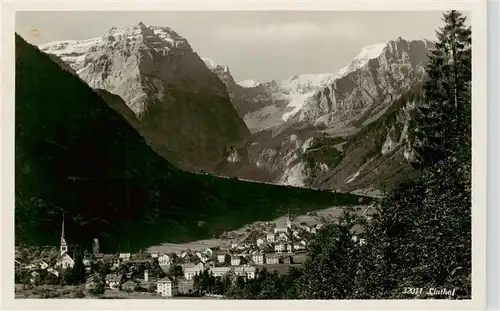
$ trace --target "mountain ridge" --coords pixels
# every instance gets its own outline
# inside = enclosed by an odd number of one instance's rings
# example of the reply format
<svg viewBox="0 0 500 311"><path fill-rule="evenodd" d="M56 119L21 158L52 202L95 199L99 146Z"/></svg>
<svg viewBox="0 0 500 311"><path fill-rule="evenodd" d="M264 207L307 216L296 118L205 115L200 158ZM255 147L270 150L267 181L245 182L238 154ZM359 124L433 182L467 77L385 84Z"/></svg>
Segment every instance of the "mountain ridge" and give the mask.
<svg viewBox="0 0 500 311"><path fill-rule="evenodd" d="M318 155L317 163L313 164L316 153L309 152L306 156L306 150L325 135L334 139L351 137L365 127L381 118L399 98L424 79L427 54L434 44L427 40L407 40L400 38L382 44L374 44L362 48L347 65L336 73L318 74L303 74L289 77L279 81L257 82L253 80L243 80L243 86L233 78L229 67L205 57L200 58L207 69L217 76L224 86L232 105L251 133L243 143L226 146L223 156L224 160L207 171L220 174L304 187L310 186L350 188L345 178L344 183L318 182L318 176L326 174L339 164L334 155L341 150L341 146L331 149L321 149L323 153L330 152L327 163L322 162L326 155ZM404 160L411 157L411 151L402 152ZM377 185L376 174L371 178L373 185ZM399 160L394 163L394 167L401 167ZM350 172L351 168L340 165Z"/></svg>
<svg viewBox="0 0 500 311"><path fill-rule="evenodd" d="M48 55L29 44L16 34L15 173L15 226L16 244L39 245L56 244L59 238L61 218L65 214L67 235L70 243L85 244L97 236L106 252L135 250L160 243L190 241L212 237L254 221L271 219L286 214L288 207L291 211L302 212L338 205L356 205L362 200L367 203L372 199L346 194L334 194L329 191L316 191L254 183L190 173L178 169L149 147L145 139L118 110L126 106L119 96L103 91L105 95L116 99L113 106L80 79L60 66ZM129 109L128 117L136 118Z"/></svg>
<svg viewBox="0 0 500 311"><path fill-rule="evenodd" d="M191 47L186 39L182 37L169 27L150 26L140 23L136 25L111 28L104 36L87 40L71 41L61 41L40 45L42 51L59 57L73 68L81 79L94 89L102 89L121 97L142 124L141 130L158 152L179 167L195 171L201 170L214 172L216 168L226 161L226 150L233 148L241 148L251 134L231 103L225 86L215 74L208 70L203 61Z"/></svg>

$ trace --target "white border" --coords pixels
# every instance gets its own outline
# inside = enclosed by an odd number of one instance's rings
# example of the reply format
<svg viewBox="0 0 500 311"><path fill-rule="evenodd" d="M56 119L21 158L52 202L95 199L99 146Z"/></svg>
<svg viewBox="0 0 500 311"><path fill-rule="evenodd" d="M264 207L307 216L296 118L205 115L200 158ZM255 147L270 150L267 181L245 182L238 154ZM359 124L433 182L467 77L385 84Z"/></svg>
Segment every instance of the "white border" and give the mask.
<svg viewBox="0 0 500 311"><path fill-rule="evenodd" d="M104 309L180 309L234 310L257 309L290 310L365 309L392 310L396 309L455 310L485 309L486 286L486 178L487 106L486 1L475 0L463 1L352 1L267 1L263 2L251 1L222 1L216 2L200 1L137 2L123 1L78 2L60 1L4 2L2 18L2 112L2 167L2 309L42 310L70 309L75 310ZM13 223L14 199L14 76L15 72L14 51L15 11L73 11L77 10L94 11L98 10L115 11L123 10L132 11L162 11L254 10L289 10L316 11L323 10L395 11L430 10L443 12L451 9L470 11L473 30L473 112L472 116L473 136L472 228L473 232L472 246L473 250L472 299L465 301L377 300L297 301L252 301L230 300L107 300L57 300L45 299L33 300L23 299L14 300L13 263L14 227Z"/></svg>

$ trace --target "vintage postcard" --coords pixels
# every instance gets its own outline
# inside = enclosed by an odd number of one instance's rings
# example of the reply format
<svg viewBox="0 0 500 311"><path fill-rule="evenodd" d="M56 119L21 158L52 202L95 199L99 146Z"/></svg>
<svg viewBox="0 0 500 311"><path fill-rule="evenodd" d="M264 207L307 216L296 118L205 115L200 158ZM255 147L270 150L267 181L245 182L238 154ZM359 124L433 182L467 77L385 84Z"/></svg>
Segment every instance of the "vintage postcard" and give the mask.
<svg viewBox="0 0 500 311"><path fill-rule="evenodd" d="M486 141L486 7L485 1L318 3L184 2L5 3L3 19L3 83L5 147L3 155L4 179L3 208L3 293L5 309L109 309L310 309L482 309L485 303Z"/></svg>

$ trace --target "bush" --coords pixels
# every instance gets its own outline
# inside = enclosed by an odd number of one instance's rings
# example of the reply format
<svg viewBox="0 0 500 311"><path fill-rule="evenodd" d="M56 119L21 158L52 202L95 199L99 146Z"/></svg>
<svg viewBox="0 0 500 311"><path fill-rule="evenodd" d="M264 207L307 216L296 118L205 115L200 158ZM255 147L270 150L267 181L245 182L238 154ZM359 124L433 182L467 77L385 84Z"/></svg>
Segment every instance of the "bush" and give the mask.
<svg viewBox="0 0 500 311"><path fill-rule="evenodd" d="M85 296L85 295L84 291L80 288L78 288L74 293L74 297L77 298L84 298Z"/></svg>

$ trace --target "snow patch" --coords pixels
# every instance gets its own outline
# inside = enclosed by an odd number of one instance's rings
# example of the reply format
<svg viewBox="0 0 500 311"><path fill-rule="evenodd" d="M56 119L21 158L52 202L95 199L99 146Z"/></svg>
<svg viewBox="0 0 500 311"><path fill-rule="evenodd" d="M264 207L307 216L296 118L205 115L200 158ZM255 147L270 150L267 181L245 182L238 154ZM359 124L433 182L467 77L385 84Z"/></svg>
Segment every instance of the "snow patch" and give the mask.
<svg viewBox="0 0 500 311"><path fill-rule="evenodd" d="M220 68L221 69L225 72L229 72L229 68L227 66L223 65L221 65L217 63L211 59L207 58L202 58L202 59L207 67L209 69L212 71Z"/></svg>
<svg viewBox="0 0 500 311"><path fill-rule="evenodd" d="M345 181L346 184L351 182L353 181L359 176L360 172L361 171L358 171L349 178Z"/></svg>
<svg viewBox="0 0 500 311"><path fill-rule="evenodd" d="M387 44L377 44L364 47L358 54L350 63L349 65L341 69L338 74L340 76L344 76L364 66L372 59L378 58L382 53Z"/></svg>
<svg viewBox="0 0 500 311"><path fill-rule="evenodd" d="M311 92L303 94L297 93L290 95L289 100L290 100L286 108L289 109L291 108L292 110L285 113L282 116L283 121L287 121L288 119L296 114L300 111L301 111L304 106L306 103L308 98L314 94L314 92Z"/></svg>
<svg viewBox="0 0 500 311"><path fill-rule="evenodd" d="M242 87L247 88L252 88L258 86L260 83L254 80L248 79L246 80L244 80L237 83L239 85Z"/></svg>

